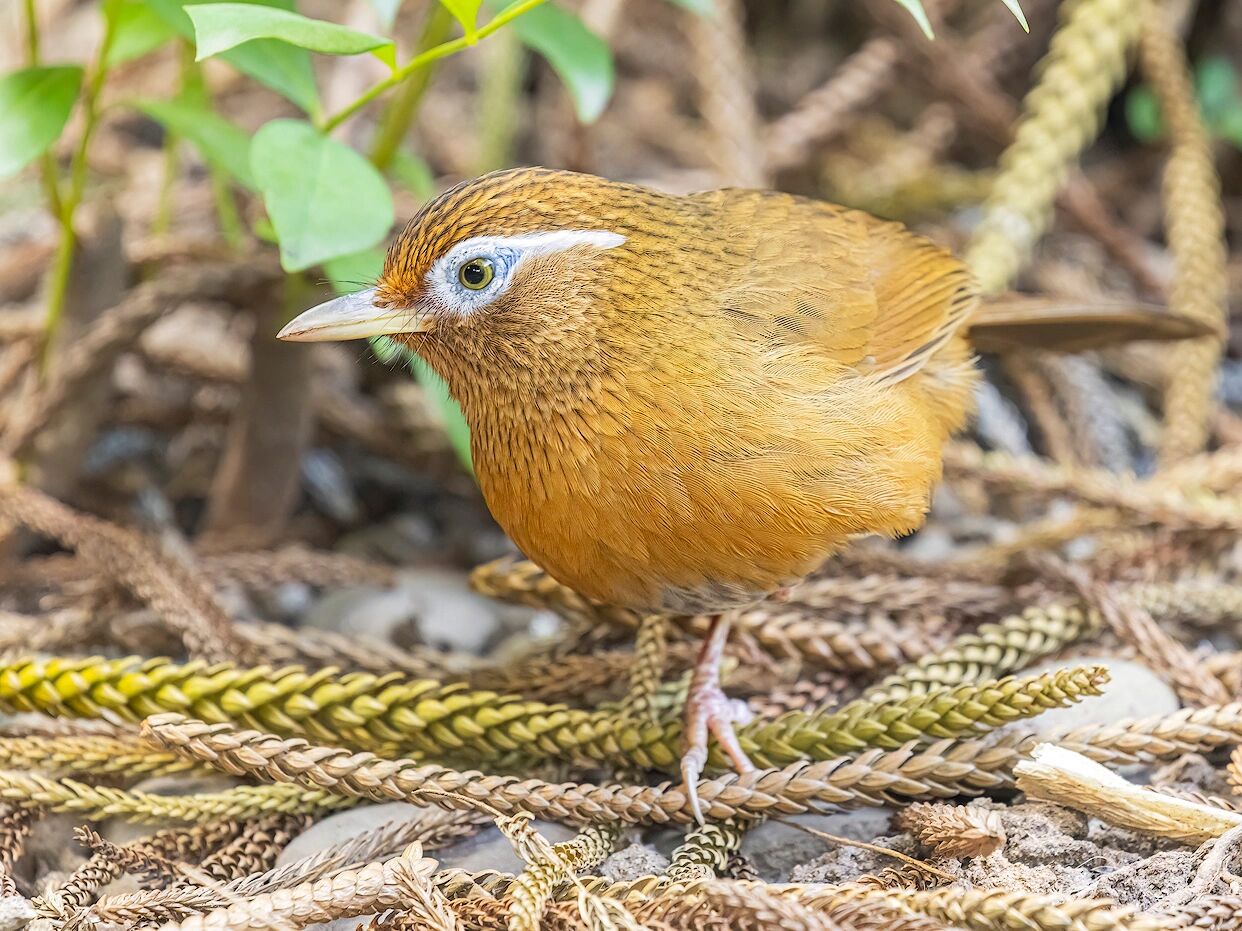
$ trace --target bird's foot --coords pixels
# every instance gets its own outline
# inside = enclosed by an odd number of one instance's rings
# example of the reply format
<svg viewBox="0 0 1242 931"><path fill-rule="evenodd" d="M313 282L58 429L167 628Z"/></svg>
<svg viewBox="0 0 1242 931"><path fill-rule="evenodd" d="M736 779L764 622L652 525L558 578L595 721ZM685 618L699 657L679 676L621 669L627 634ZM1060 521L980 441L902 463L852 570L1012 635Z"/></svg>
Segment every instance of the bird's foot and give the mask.
<svg viewBox="0 0 1242 931"><path fill-rule="evenodd" d="M754 717L744 702L729 699L722 690L716 677L712 675L707 681L694 683L688 696L685 710L684 737L685 750L681 760L681 774L694 816L701 825L705 821L698 795L697 784L708 757L708 736L715 737L739 774L753 772L755 767L741 746L734 728L735 724L746 724Z"/></svg>

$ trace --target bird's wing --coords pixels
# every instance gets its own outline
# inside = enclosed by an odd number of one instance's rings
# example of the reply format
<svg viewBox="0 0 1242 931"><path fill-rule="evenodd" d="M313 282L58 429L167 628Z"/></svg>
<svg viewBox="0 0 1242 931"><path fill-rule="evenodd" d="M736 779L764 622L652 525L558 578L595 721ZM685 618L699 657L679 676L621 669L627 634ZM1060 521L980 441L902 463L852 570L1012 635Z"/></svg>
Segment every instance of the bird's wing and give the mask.
<svg viewBox="0 0 1242 931"><path fill-rule="evenodd" d="M726 274L720 297L721 310L749 338L765 340L775 348L814 348L820 355L886 382L898 382L915 373L958 332L978 302L973 280L962 264L947 251L896 223L882 221L858 211L781 194L744 191L724 191L702 196L714 198L710 211L731 234L723 240Z"/></svg>

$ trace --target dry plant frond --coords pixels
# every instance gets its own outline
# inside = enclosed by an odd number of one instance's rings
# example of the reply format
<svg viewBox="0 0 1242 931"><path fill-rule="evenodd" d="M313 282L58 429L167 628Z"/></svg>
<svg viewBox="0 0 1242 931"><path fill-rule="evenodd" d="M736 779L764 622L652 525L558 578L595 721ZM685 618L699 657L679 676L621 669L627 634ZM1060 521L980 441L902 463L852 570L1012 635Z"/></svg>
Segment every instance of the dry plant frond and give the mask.
<svg viewBox="0 0 1242 931"><path fill-rule="evenodd" d="M127 845L128 849L174 861L196 861L239 836L248 823L231 819L217 819L180 830L163 830ZM63 918L89 904L98 890L120 876L124 868L123 858L119 858L110 851L96 850L90 858L73 872L63 884L48 891L34 903L38 912L46 917ZM92 832L80 836L90 843L90 839L98 836Z"/></svg>
<svg viewBox="0 0 1242 931"><path fill-rule="evenodd" d="M895 700L992 677L1023 668L1039 658L1052 654L1077 641L1091 636L1099 629L1100 621L1097 615L1076 605L1054 603L1047 606L1033 606L993 624L983 624L974 632L961 635L942 650L931 653L900 669L867 690L863 696L875 702Z"/></svg>
<svg viewBox="0 0 1242 931"><path fill-rule="evenodd" d="M711 154L725 184L747 187L763 187L766 183L765 159L761 141L761 123L756 106L753 70L742 20L743 10L740 0L716 0L711 15L686 15L684 19L693 51L694 71L699 94L700 109L715 141Z"/></svg>
<svg viewBox="0 0 1242 931"><path fill-rule="evenodd" d="M1030 759L1022 761L1015 766L1018 787L1030 797L1066 805L1116 825L1183 842L1196 844L1217 837L1242 824L1242 814L1173 797L1135 786L1106 768L1070 750L1051 744L1044 744L1034 750Z"/></svg>
<svg viewBox="0 0 1242 931"><path fill-rule="evenodd" d="M723 873L732 855L739 851L747 824L737 819L731 819L721 822L693 826L673 854L664 875L673 882L684 882L715 879Z"/></svg>
<svg viewBox="0 0 1242 931"><path fill-rule="evenodd" d="M1199 897L1184 905L1164 910L1174 928L1199 931L1239 931L1242 927L1242 895L1232 894L1216 894Z"/></svg>
<svg viewBox="0 0 1242 931"><path fill-rule="evenodd" d="M679 756L679 721L643 727L611 709L589 712L483 692L471 692L432 681L357 673L342 677L330 669L310 674L298 668L239 668L153 661L56 658L17 660L0 669L0 706L52 714L101 715L106 709L135 721L163 710L187 711L207 719L233 719L355 746L389 749L393 744L423 752L484 760L506 757L533 760L565 757L672 770ZM1029 678L963 686L941 695L915 695L881 706L865 703L835 712L813 715L790 715L776 721L752 723L738 732L743 745L757 761L788 762L808 755L822 759L859 746L895 746L912 738L958 735L1031 715L1098 692L1106 673L1086 667Z"/></svg>
<svg viewBox="0 0 1242 931"><path fill-rule="evenodd" d="M972 477L998 489L1049 498L1063 496L1097 507L1117 510L1143 524L1162 525L1169 529L1188 529L1235 532L1242 530L1242 501L1201 491L1191 494L1155 480L1141 482L1101 470L1063 468L1030 457L1019 459L1000 453L989 453L961 444L950 444L945 451L945 469L948 476Z"/></svg>
<svg viewBox="0 0 1242 931"><path fill-rule="evenodd" d="M1143 24L1139 39L1140 65L1154 90L1168 126L1172 149L1163 177L1163 197L1168 245L1174 259L1174 276L1169 295L1170 309L1219 329L1228 316L1226 270L1225 222L1210 136L1201 115L1183 43L1169 22L1169 13L1162 4L1146 0L1131 16ZM1164 425L1160 448L1161 463L1171 463L1202 450L1207 441L1215 405L1214 395L1218 366L1224 346L1224 333L1175 345L1170 363L1171 378L1165 392Z"/></svg>
<svg viewBox="0 0 1242 931"><path fill-rule="evenodd" d="M967 805L954 805L934 803L917 803L902 810L895 820L896 825L912 834L921 843L932 850L937 856L959 858L987 856L1004 846L1006 836L998 811Z"/></svg>
<svg viewBox="0 0 1242 931"><path fill-rule="evenodd" d="M578 871L588 869L602 862L612 851L621 832L621 824L591 826L571 840L553 846L532 827L530 814L499 817L496 823L526 863L526 868L513 881L504 899L509 931L539 931L543 914L556 887L572 879Z"/></svg>
<svg viewBox="0 0 1242 931"><path fill-rule="evenodd" d="M129 777L167 775L193 769L193 764L174 755L153 753L143 745L136 731L132 736L90 735L0 737L0 768L23 771L36 770L48 775L123 775Z"/></svg>
<svg viewBox="0 0 1242 931"><path fill-rule="evenodd" d="M306 883L273 893L256 895L200 915L190 915L178 922L164 924L161 931L242 931L246 929L265 931L274 925L300 928L310 924L377 912L389 908L416 909L428 902L430 878L437 864L435 860L422 857L419 845L413 845L400 855L383 862L372 863L355 870L348 870L312 883Z"/></svg>
<svg viewBox="0 0 1242 931"><path fill-rule="evenodd" d="M1039 81L1023 102L1023 113L1012 142L1000 158L1000 170L984 208L984 216L966 252L966 261L986 293L999 292L1008 286L1049 223L1056 194L1081 151L1095 138L1105 107L1125 75L1127 53L1137 39L1139 20L1128 0L1075 0L1062 6L1060 26L1040 67Z"/></svg>
<svg viewBox="0 0 1242 931"><path fill-rule="evenodd" d="M182 886L163 890L111 896L101 899L91 910L91 917L103 922L170 921L195 913L223 907L231 902L315 882L346 869L356 868L375 861L387 859L426 838L431 846L442 846L483 823L492 823L491 815L481 816L476 812L460 813L429 810L421 818L406 822L394 822L280 867L232 881L227 885Z"/></svg>
<svg viewBox="0 0 1242 931"><path fill-rule="evenodd" d="M206 554L200 558L202 570L216 585L229 583L256 590L266 590L278 585L295 582L322 588L331 588L358 585L391 586L397 578L397 570L383 564L336 552L312 550L297 545L274 550L268 550Z"/></svg>
<svg viewBox="0 0 1242 931"><path fill-rule="evenodd" d="M770 171L777 172L802 165L816 152L847 129L854 115L890 86L896 76L901 50L900 44L889 37L877 37L869 40L841 64L829 80L802 98L792 110L769 125L766 132L766 163Z"/></svg>
<svg viewBox="0 0 1242 931"><path fill-rule="evenodd" d="M115 865L119 873L126 873L137 876L150 885L165 884L175 879L179 874L179 864L153 849L151 845L137 844L121 845L110 842L88 827L75 828L75 837L107 862Z"/></svg>
<svg viewBox="0 0 1242 931"><path fill-rule="evenodd" d="M453 770L409 760L380 760L369 754L309 745L304 741L187 720L177 715L160 715L146 721L146 734L159 746L201 760L234 775L248 775L380 801L400 800L477 811L482 804L509 814L519 812L572 823L689 823L693 818L684 788L665 785L655 787L558 783ZM940 741L917 752L909 747L887 753L876 750L849 757L703 781L697 789L707 816L715 820L772 813L793 814L807 811L812 802L849 807L884 805L893 798L916 800L947 798L1012 785L1012 767L1045 738L1035 733L1006 732L984 741ZM1173 715L1073 729L1058 741L1097 760L1117 765L1175 758L1187 752L1205 752L1242 741L1242 704L1206 709L1186 709Z"/></svg>
<svg viewBox="0 0 1242 931"><path fill-rule="evenodd" d="M257 819L249 824L245 832L209 855L199 866L201 872L217 882L226 883L265 872L273 868L277 858L290 841L309 827L313 820L309 814L285 814L281 813Z"/></svg>
<svg viewBox="0 0 1242 931"><path fill-rule="evenodd" d="M658 615L643 617L636 637L627 690L620 707L620 714L637 723L652 725L657 723L655 700L661 684L668 652L667 645L667 620Z"/></svg>
<svg viewBox="0 0 1242 931"><path fill-rule="evenodd" d="M1080 567L1045 561L1058 575L1072 583L1122 640L1134 646L1148 665L1170 683L1185 703L1201 705L1227 702L1231 696L1220 680L1205 670L1184 645L1174 639L1156 623L1150 614L1122 591L1095 581Z"/></svg>
<svg viewBox="0 0 1242 931"><path fill-rule="evenodd" d="M807 896L804 900L817 907L838 897L846 899L859 895L939 919L969 931L1012 931L1016 929L1095 931L1154 931L1170 928L1167 920L1138 913L1106 899L1067 899L1063 897L989 889L963 889L955 886L928 890L891 889L882 891L838 886L839 890L829 889Z"/></svg>
<svg viewBox="0 0 1242 931"><path fill-rule="evenodd" d="M287 786L240 786L218 792L194 795L168 796L86 784L70 779L54 780L34 774L0 771L0 797L21 807L43 807L53 811L76 812L91 820L100 820L117 816L136 821L182 820L199 821L217 818L249 819L270 813L324 812L350 806L353 801L322 791L296 789L292 791Z"/></svg>
<svg viewBox="0 0 1242 931"><path fill-rule="evenodd" d="M908 742L967 735L1041 713L1099 693L1109 677L1106 667L1078 667L1027 677L984 681L888 701L856 700L838 710L808 715L796 712L765 724L749 726L738 734L744 748L756 763L787 762L800 757L823 759L871 746L895 749ZM790 753L788 748L797 748L801 753Z"/></svg>
<svg viewBox="0 0 1242 931"><path fill-rule="evenodd" d="M184 563L157 550L138 534L74 510L30 487L0 482L0 518L53 538L89 561L104 578L114 579L152 609L182 636L191 655L212 659L249 656L248 646L236 636L231 619L212 593Z"/></svg>
<svg viewBox="0 0 1242 931"><path fill-rule="evenodd" d="M1192 577L1173 581L1143 583L1124 589L1127 596L1154 616L1161 619L1182 619L1197 627L1208 627L1232 620L1242 620L1242 585L1213 578Z"/></svg>
<svg viewBox="0 0 1242 931"><path fill-rule="evenodd" d="M687 901L677 901L678 897L689 901L690 908L697 902L702 902L727 920L730 928L762 930L775 929L782 931L840 931L840 926L832 919L792 897L781 896L770 892L760 883L742 885L726 881L707 881L698 883L679 896L671 895L656 900L634 910L635 917L642 921L653 919L666 921L673 926L681 925L687 906Z"/></svg>
<svg viewBox="0 0 1242 931"><path fill-rule="evenodd" d="M824 617L824 613L796 604L765 604L735 614L732 625L739 639L751 639L774 656L796 658L810 666L839 672L868 671L917 659L935 646L927 634L925 620L899 629L879 628L863 623L847 623ZM471 585L481 594L554 612L592 627L605 626L631 631L637 629L641 620L635 613L618 608L593 604L546 574L538 565L526 560L517 561L506 557L476 568L471 575ZM668 620L691 635L702 636L710 619L703 617L676 617Z"/></svg>
<svg viewBox="0 0 1242 931"><path fill-rule="evenodd" d="M235 626L236 635L251 645L253 652L272 664L304 665L312 669L342 669L384 675L399 672L422 678L459 677L464 671L442 652L431 649L403 649L381 640L361 635L346 635L333 631L305 627L293 629L280 624L249 622Z"/></svg>

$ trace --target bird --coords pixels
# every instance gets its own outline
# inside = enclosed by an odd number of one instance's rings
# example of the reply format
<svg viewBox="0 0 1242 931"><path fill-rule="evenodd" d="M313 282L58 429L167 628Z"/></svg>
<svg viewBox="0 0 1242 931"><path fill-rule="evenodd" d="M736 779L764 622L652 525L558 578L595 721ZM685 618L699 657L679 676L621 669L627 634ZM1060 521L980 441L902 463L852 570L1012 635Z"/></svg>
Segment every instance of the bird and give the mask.
<svg viewBox="0 0 1242 931"><path fill-rule="evenodd" d="M464 182L426 203L392 241L376 285L314 307L286 324L279 338L306 341L385 337L419 355L447 384L467 420L476 478L490 512L518 547L554 578L592 600L649 615L708 614L712 619L693 672L684 714L681 774L696 818L704 820L695 789L711 735L741 773L754 770L734 732L742 712L722 691L719 672L731 611L758 603L809 575L852 538L873 534L901 537L922 525L941 469L942 446L967 420L979 374L966 333L979 305L978 288L959 258L903 225L831 203L772 191L721 189L679 196L581 173L534 167L498 171Z"/></svg>

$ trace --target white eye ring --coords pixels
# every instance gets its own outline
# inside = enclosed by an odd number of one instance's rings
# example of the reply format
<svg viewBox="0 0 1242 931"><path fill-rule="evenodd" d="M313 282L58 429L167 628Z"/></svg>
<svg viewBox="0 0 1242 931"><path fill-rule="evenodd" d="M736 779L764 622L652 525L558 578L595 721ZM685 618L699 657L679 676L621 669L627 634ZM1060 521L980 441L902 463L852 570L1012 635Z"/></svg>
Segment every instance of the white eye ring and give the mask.
<svg viewBox="0 0 1242 931"><path fill-rule="evenodd" d="M513 236L477 236L458 243L436 261L426 275L429 290L442 305L462 313L471 313L494 301L507 289L514 271L524 261L533 256L557 253L580 247L599 249L615 248L626 241L625 236L605 230L568 230L540 232ZM478 288L472 288L461 277L462 269L476 259L492 263L492 278Z"/></svg>

